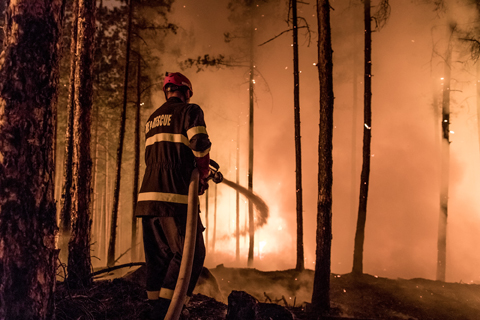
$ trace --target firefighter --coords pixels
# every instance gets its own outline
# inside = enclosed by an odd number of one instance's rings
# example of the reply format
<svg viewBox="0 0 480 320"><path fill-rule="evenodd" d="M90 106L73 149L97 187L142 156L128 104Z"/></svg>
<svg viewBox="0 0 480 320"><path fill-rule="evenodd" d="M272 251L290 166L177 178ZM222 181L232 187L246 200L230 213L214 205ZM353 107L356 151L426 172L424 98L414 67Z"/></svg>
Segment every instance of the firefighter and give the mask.
<svg viewBox="0 0 480 320"><path fill-rule="evenodd" d="M147 279L146 286L149 303L153 306L150 319L164 319L172 298L179 272L185 236L187 210L188 188L192 171L196 167L200 174L199 195L209 186L206 180L209 173L209 153L211 145L207 132L202 109L197 104L190 104L189 101L193 93L191 82L183 74L178 73L167 73L164 80L163 90L167 101L149 117L145 127L146 142L145 155L146 168L136 207L136 217L142 217L143 237L147 271ZM203 234L204 229L199 216L194 257L190 283L187 292L187 298L191 296L202 269L205 257L205 248Z"/></svg>

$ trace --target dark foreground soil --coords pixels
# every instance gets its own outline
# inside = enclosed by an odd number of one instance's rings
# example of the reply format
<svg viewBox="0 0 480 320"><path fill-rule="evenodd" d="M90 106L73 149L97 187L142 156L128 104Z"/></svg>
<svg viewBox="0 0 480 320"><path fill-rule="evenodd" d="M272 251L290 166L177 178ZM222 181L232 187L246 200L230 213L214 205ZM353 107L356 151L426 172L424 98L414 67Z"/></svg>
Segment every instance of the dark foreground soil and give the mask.
<svg viewBox="0 0 480 320"><path fill-rule="evenodd" d="M206 270L188 306L185 318L195 320L215 320L225 319L227 311L228 295L234 290L247 292L261 302L277 304L289 310L297 320L317 319L401 319L476 320L480 319L480 285L442 282L422 279L389 279L366 275L355 277L350 274L331 276L331 313L322 317L307 312L312 292L313 271L309 270L299 273L294 270L264 272L253 269L240 269L219 267L214 269ZM97 280L92 288L81 290L69 290L62 282L58 283L56 293L56 315L59 320L104 319L129 320L144 319L148 309L144 287L144 269L140 269L124 277L111 280Z"/></svg>

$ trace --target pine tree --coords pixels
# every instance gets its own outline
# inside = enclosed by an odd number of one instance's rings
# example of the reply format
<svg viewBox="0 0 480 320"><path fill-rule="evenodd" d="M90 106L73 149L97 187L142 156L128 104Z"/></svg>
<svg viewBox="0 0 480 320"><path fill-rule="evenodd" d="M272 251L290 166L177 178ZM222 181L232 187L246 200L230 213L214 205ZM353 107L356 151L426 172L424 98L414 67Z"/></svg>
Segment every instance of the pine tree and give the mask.
<svg viewBox="0 0 480 320"><path fill-rule="evenodd" d="M119 142L117 151L115 183L114 190L111 221L109 246L108 247L107 266L109 267L114 266L115 262L116 237L118 212L120 189L121 175L121 167L122 161L126 118L129 71L131 39L132 29L133 7L134 0L129 0L127 31L126 46L125 63L123 97L123 101L119 131Z"/></svg>
<svg viewBox="0 0 480 320"><path fill-rule="evenodd" d="M441 171L440 206L438 230L437 255L437 265L436 280L445 281L446 271L446 260L447 228L448 206L450 153L450 113L451 75L452 53L452 39L455 29L454 23L450 22L448 26L448 42L444 60L444 67L442 101L442 115L441 126L442 130L441 157Z"/></svg>
<svg viewBox="0 0 480 320"><path fill-rule="evenodd" d="M91 113L93 98L93 69L95 22L95 0L78 0L78 26L75 77L75 98L73 140L73 157L74 161L73 172L72 223L72 232L69 244L69 251L67 272L69 285L73 287L87 286L91 285L91 265L90 250L91 228L91 170L92 164L90 152L91 134Z"/></svg>
<svg viewBox="0 0 480 320"><path fill-rule="evenodd" d="M330 21L330 5L328 0L317 0L318 36L319 34L318 47L318 61L317 65L319 74L320 90L320 116L319 149L318 190L317 215L316 248L316 258L312 300L312 305L315 310L321 313L328 311L330 307L330 274L331 252L332 226L332 196L333 174L333 117L334 105L333 82L333 70Z"/></svg>
<svg viewBox="0 0 480 320"><path fill-rule="evenodd" d="M297 226L297 253L296 270L304 270L303 226L303 200L302 177L302 160L301 153L300 108L299 62L298 53L298 37L297 14L297 0L292 0L291 6L292 8L293 34L293 52L294 74L294 114L295 142L296 184L295 193L296 191L296 204Z"/></svg>
<svg viewBox="0 0 480 320"><path fill-rule="evenodd" d="M363 157L361 176L358 213L357 223L354 244L354 251L352 273L357 274L363 274L363 254L365 234L365 230L367 211L367 203L369 186L370 170L371 145L372 129L372 92L371 88L372 80L372 38L371 40L372 32L371 23L372 19L371 10L371 4L370 0L364 0L364 24L365 44L364 49L365 53L364 60L364 117L363 140L363 149L362 153ZM382 0L374 16L378 29L382 28L385 24L389 16L390 10L388 0Z"/></svg>
<svg viewBox="0 0 480 320"><path fill-rule="evenodd" d="M38 2L7 2L5 29L5 45L0 68L0 284L0 319L34 319L45 320L54 318L54 293L56 274L56 261L59 252L55 247L55 235L58 231L56 224L56 209L54 197L55 170L54 165L55 120L59 71L59 41L61 33L64 8L60 0Z"/></svg>
<svg viewBox="0 0 480 320"><path fill-rule="evenodd" d="M60 259L67 262L68 256L68 242L71 234L72 214L72 194L73 172L73 137L74 115L75 93L75 76L77 57L76 59L78 27L78 0L73 0L71 29L70 52L70 71L68 83L68 96L66 114L67 112L67 122L64 143L64 153L63 176L64 174L60 214Z"/></svg>

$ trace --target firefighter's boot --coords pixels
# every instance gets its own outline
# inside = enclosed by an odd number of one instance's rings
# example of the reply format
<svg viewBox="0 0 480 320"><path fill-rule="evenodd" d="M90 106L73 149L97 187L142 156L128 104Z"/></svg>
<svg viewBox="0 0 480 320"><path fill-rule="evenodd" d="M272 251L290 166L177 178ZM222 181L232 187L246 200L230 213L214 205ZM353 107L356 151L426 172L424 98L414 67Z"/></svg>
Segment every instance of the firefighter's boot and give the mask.
<svg viewBox="0 0 480 320"><path fill-rule="evenodd" d="M164 320L165 317L169 308L171 300L163 298L159 298L158 300L151 300L151 303L153 307L151 311L149 316L149 320Z"/></svg>

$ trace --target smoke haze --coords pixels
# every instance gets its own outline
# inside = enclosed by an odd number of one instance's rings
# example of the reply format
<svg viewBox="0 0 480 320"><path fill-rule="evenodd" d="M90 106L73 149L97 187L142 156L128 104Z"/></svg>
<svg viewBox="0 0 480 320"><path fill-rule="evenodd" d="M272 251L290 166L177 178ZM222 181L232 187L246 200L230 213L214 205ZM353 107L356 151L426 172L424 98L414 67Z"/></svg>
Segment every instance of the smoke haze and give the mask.
<svg viewBox="0 0 480 320"><path fill-rule="evenodd" d="M474 8L461 2L447 1L448 13L434 11L434 6L423 1L391 1L391 17L385 27L372 35L372 153L364 254L364 273L395 278L436 278L437 236L440 196L440 113L443 64L441 55L446 45L445 35L448 17L458 22L459 27L466 27L474 21ZM255 233L255 267L264 270L295 268L296 233L292 39L289 32L270 42L255 48L255 114L253 190L268 204L271 213L267 223ZM351 271L360 179L363 123L363 35L362 6L356 1L332 1L331 21L334 56L334 149L332 273L346 273ZM452 70L450 160L450 184L447 244L447 281L480 282L480 253L476 245L480 242L480 163L476 111L476 65L468 61L469 55L457 42L455 47ZM220 164L220 170L229 181L235 181L237 140L240 146L240 185L247 186L248 146L248 67L206 68L198 73L195 67L181 71L192 80L194 94L191 101L203 107L209 134L213 143L211 157ZM300 29L300 104L302 141L305 265L309 269L314 269L318 162L319 90L316 39L316 8L311 4L299 4L299 15L306 19L312 32L311 43L305 28ZM181 26L177 35L170 35L159 53L163 68L158 74L180 70L179 62L204 55L232 57L241 55L241 40L224 43L224 33L233 31L239 26L230 20L226 0L176 0L169 20ZM208 250L207 268L223 262L226 266L245 267L248 250L248 238L241 238L241 262L235 262L235 239L227 236L235 231L235 191L220 183L217 198L217 223L215 252ZM255 21L255 41L257 45L290 28L285 22L288 1L260 1ZM246 198L241 197L241 230L245 229L247 210ZM151 98L157 108L164 102L163 93L158 92ZM209 219L213 219L214 195L210 192ZM205 196L201 200L204 214Z"/></svg>

